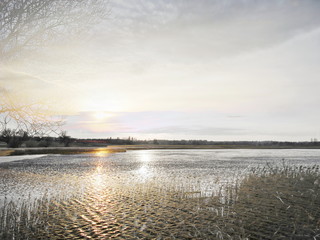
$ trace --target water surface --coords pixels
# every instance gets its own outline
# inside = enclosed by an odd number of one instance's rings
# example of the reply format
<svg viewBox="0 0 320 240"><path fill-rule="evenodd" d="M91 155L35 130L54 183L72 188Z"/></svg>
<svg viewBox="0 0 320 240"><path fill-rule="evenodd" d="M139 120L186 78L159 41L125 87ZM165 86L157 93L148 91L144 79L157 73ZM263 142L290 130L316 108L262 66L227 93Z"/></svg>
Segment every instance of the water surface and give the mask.
<svg viewBox="0 0 320 240"><path fill-rule="evenodd" d="M176 238L193 239L216 239L223 238L231 234L239 235L238 231L243 231L243 236L257 236L255 238L272 238L271 232L265 232L265 229L245 231L236 224L237 219L233 215L235 210L227 210L234 194L229 186L236 186L256 167L266 168L279 165L311 167L320 163L320 150L235 150L138 150L111 154L105 151L101 151L94 154L29 156L7 157L0 162L0 207L6 206L9 201L21 206L32 205L37 199L41 199L41 205L34 205L36 214L41 220L44 214L46 220L39 221L38 217L32 222L29 218L26 232L39 227L32 225L41 222L44 230L36 233L42 238L63 239L89 238L100 239L110 238L141 239L149 238L166 239ZM247 215L240 216L251 209L254 204L267 207L265 216L269 219L274 218L268 209L273 209L277 202L285 211L293 209L290 204L284 206L281 193L271 187L269 191L270 201L266 197L254 199L252 206L242 205L238 215L246 220ZM43 204L43 199L58 199L49 205ZM283 232L279 230L283 237L293 230L286 228ZM248 226L252 226L251 220L256 223L262 219L250 218ZM249 192L244 194L245 198L251 194L251 188ZM311 210L317 212L317 206ZM279 188L286 189L287 185ZM33 228L28 228L29 223ZM312 181L310 187L314 186Z"/></svg>
<svg viewBox="0 0 320 240"><path fill-rule="evenodd" d="M103 151L92 154L70 155L13 156L0 158L0 174L2 175L0 185L0 198L19 195L21 197L45 192L58 193L82 189L93 184L99 185L99 181L93 182L98 179L105 181L112 185L127 184L145 184L156 181L160 185L171 186L177 188L190 187L207 193L217 190L218 185L226 183L232 183L246 174L254 167L270 165L280 165L284 163L288 165L303 165L307 166L320 164L320 150L291 149L287 150L246 150L233 149L229 150L140 150L109 154Z"/></svg>

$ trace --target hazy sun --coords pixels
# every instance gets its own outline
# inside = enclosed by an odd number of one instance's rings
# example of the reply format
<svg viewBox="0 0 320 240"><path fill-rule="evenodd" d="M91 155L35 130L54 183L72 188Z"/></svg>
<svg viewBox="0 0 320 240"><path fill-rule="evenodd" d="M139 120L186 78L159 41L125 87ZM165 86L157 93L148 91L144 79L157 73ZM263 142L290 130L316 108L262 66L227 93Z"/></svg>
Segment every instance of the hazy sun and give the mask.
<svg viewBox="0 0 320 240"><path fill-rule="evenodd" d="M93 116L94 116L94 118L98 120L102 120L108 117L108 114L106 112L98 111L99 112L95 112Z"/></svg>

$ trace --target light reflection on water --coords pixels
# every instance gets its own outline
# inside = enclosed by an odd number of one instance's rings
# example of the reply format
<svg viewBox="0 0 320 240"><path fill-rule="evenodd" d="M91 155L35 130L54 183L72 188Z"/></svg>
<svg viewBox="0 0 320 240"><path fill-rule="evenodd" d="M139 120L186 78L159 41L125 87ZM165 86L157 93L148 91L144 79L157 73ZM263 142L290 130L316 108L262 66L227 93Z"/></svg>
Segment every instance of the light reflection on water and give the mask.
<svg viewBox="0 0 320 240"><path fill-rule="evenodd" d="M150 169L147 165L143 165L137 170L136 171L137 175L138 173L138 178L139 178L144 182L148 179L153 176L153 174L151 168Z"/></svg>
<svg viewBox="0 0 320 240"><path fill-rule="evenodd" d="M92 175L92 178L93 182L92 182L94 187L97 189L101 188L103 186L104 180L103 182L104 175L102 171L103 171L103 166L99 165L98 165Z"/></svg>
<svg viewBox="0 0 320 240"><path fill-rule="evenodd" d="M137 228L141 233L147 229L152 228L161 233L161 226L168 223L182 229L185 219L190 216L186 212L194 211L193 206L176 206L176 199L164 195L165 191L157 195L154 187L166 190L182 191L189 199L206 196L218 196L217 191L223 191L222 187L234 183L249 172L251 167L264 166L267 162L282 164L283 157L291 165L298 164L309 165L320 164L320 150L143 150L112 154L105 151L99 151L93 154L77 155L64 155L58 156L50 155L35 159L20 160L15 162L8 162L0 164L0 200L6 197L14 200L33 197L31 201L46 194L67 196L74 194L80 194L65 205L57 202L57 209L51 217L61 226L72 223L73 234L86 239L116 237L122 232L129 233L121 238L133 237L130 231ZM184 207L189 210L185 212L179 211ZM144 238L149 235L140 235L136 238ZM162 213L171 218L162 218ZM200 203L194 202L195 206Z"/></svg>
<svg viewBox="0 0 320 240"><path fill-rule="evenodd" d="M147 163L151 161L152 159L152 153L154 152L147 150L143 150L138 152L138 156L140 157L140 161L143 163Z"/></svg>
<svg viewBox="0 0 320 240"><path fill-rule="evenodd" d="M104 148L103 149L99 149L95 150L94 155L97 157L106 157L112 153L108 150Z"/></svg>
<svg viewBox="0 0 320 240"><path fill-rule="evenodd" d="M251 167L263 166L267 163L282 163L282 158L289 164L301 164L306 165L319 164L320 150L149 150L131 151L112 154L104 150L99 150L93 154L75 155L49 155L34 159L29 159L0 163L1 186L0 198L19 195L27 196L37 193L50 192L51 194L83 190L88 187L94 186L100 188L104 185L138 184L142 183L155 182L166 187L170 185L176 189L185 189L201 191L208 194L219 189L221 185L231 183L247 174Z"/></svg>
<svg viewBox="0 0 320 240"><path fill-rule="evenodd" d="M137 179L142 180L140 181L144 182L153 176L154 174L152 170L152 167L149 166L150 161L152 161L152 152L150 151L139 151L138 154L138 161L142 162L141 163L141 165L135 172L137 175Z"/></svg>

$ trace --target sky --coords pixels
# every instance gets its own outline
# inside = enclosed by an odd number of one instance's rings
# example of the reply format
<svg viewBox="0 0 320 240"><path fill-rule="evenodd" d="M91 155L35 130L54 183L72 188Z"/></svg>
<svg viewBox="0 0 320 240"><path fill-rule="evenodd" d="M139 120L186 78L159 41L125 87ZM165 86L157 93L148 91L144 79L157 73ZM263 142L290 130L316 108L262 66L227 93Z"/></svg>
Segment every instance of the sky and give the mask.
<svg viewBox="0 0 320 240"><path fill-rule="evenodd" d="M26 96L48 100L56 113L64 116L66 123L64 127L72 137L87 138L132 137L140 139L178 139L237 140L271 140L308 141L312 138L320 138L320 110L319 106L320 98L320 1L312 0L170 0L110 0L110 14L108 18L96 25L86 39L77 39L57 43L33 54L29 52L27 56L14 60L0 70L0 83L18 94L17 101L24 101Z"/></svg>

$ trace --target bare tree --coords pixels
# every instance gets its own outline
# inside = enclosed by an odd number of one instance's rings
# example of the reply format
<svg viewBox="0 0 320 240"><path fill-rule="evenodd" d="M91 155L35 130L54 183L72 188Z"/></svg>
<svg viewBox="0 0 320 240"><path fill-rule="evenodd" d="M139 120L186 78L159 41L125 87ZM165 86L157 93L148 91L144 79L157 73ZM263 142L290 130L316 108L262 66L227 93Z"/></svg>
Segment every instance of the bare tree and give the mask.
<svg viewBox="0 0 320 240"><path fill-rule="evenodd" d="M97 26L99 22L106 18L109 14L109 5L107 0L0 0L0 64L5 63L22 55L23 52L30 51L35 51L44 47L56 41L65 41L75 36L79 37L81 33L86 34ZM30 102L20 101L9 91L5 87L0 85L0 136L6 136L7 138L19 136L44 136L54 132L59 136L60 128L63 123L62 119L57 119L46 104L38 102Z"/></svg>
<svg viewBox="0 0 320 240"><path fill-rule="evenodd" d="M31 102L29 103L15 101L16 96L13 95L5 89L0 89L0 137L2 141L6 142L9 146L13 147L17 147L21 145L22 141L27 140L28 137L32 137L37 136L41 137L50 135L52 133L58 135L63 122L62 118L57 118L54 113L49 110L46 104L36 103Z"/></svg>
<svg viewBox="0 0 320 240"><path fill-rule="evenodd" d="M99 22L107 17L109 13L108 0L0 0L0 57L3 62L19 55L22 51L29 50L35 50L49 43L58 39L65 39L93 29Z"/></svg>
<svg viewBox="0 0 320 240"><path fill-rule="evenodd" d="M71 142L72 142L72 138L71 137L67 135L67 131L61 131L60 136L59 134L59 139L61 143L63 143L65 147L69 147Z"/></svg>

